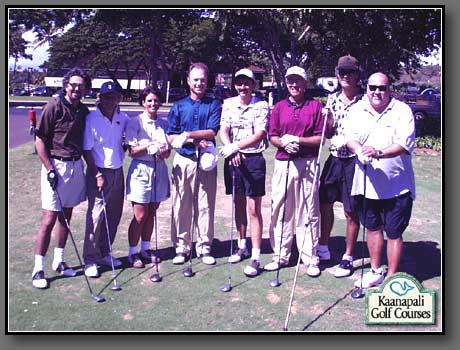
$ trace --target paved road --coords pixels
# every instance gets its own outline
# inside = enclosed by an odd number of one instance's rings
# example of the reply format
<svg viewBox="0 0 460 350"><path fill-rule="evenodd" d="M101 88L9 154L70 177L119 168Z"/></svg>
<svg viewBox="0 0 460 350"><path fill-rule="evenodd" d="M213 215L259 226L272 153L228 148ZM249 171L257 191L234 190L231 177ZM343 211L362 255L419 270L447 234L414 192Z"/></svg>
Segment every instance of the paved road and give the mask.
<svg viewBox="0 0 460 350"><path fill-rule="evenodd" d="M29 107L10 107L9 114L8 132L9 144L9 148L12 149L19 146L29 142L33 142L33 137L29 133L29 128L30 124L28 116ZM122 107L122 111L124 111L130 116L138 115L140 112L140 108L126 108L126 109ZM161 108L159 114L160 118L167 118L168 108ZM37 122L37 126L41 116L42 107L35 107ZM95 108L90 107L91 110Z"/></svg>

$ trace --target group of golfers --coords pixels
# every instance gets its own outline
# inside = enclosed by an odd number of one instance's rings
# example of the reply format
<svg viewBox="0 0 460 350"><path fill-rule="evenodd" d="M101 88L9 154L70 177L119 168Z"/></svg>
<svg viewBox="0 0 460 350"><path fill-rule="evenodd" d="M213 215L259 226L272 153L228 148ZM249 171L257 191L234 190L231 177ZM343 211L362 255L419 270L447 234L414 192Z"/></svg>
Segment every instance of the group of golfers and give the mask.
<svg viewBox="0 0 460 350"><path fill-rule="evenodd" d="M372 269L355 282L357 287L367 288L379 285L385 278L397 272L403 249L402 234L408 225L415 196L415 183L411 157L415 142L415 125L410 107L391 96L389 77L380 72L370 75L364 88L360 84L360 67L357 59L349 55L339 58L335 71L341 89L329 95L326 106L307 95L307 74L303 68L294 65L286 71L285 79L288 95L270 110L268 103L253 96L257 83L253 72L246 68L236 71L233 81L237 96L225 99L223 103L205 94L208 81L208 67L201 62L190 65L187 80L191 94L173 105L166 120L158 118L157 113L161 103L161 93L149 86L141 92L140 101L145 111L131 119L118 108L123 95L120 86L110 80L102 85L96 109L90 112L80 100L91 84L89 77L79 68L72 69L63 79L63 93L44 106L37 133L36 150L42 162L41 185L43 215L35 246L35 263L32 275L33 287L48 288L45 276L45 259L54 226L56 241L52 269L64 276L75 276L77 272L64 261L64 252L73 208L87 198L88 203L83 254L86 277L99 277L99 265L115 267L123 264L112 255L112 247L123 210L124 198L132 202L133 215L128 232L128 263L135 268L143 268L146 263L157 263L161 260L149 246L157 224L156 212L161 202L172 196L171 238L175 251L174 264L180 265L190 261L194 242L197 257L205 264L212 265L216 262L212 252L217 185L217 156L224 157L225 192L232 197L232 230L236 225L237 249L232 248L227 262L234 264L248 259L243 273L251 277L259 275L263 227L262 198L265 194L266 162L263 153L271 143L276 149L271 185L271 213L268 230L273 251L272 261L262 267L267 271L276 271L289 264L294 237L307 274L313 278L321 275L320 262L332 259L328 244L334 221L333 204L342 202L346 221L346 250L334 273L337 278L353 275L353 256L360 225L366 230ZM330 138L329 155L321 175L319 161L326 138ZM383 230L386 234L388 270L382 268ZM123 172L123 163L127 149L132 160L125 180ZM171 184L165 159L169 157L173 148L175 153L172 165ZM223 145L216 151L216 135ZM87 165L84 176L82 155Z"/></svg>

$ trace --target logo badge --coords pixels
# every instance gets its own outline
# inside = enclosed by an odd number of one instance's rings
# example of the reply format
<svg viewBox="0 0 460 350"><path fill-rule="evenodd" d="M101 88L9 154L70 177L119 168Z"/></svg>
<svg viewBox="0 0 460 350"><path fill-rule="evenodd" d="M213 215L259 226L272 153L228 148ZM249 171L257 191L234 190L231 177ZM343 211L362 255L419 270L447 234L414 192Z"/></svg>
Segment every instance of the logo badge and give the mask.
<svg viewBox="0 0 460 350"><path fill-rule="evenodd" d="M396 325L426 325L435 324L435 298L436 294L434 290L425 289L416 278L406 273L399 272L393 275L384 281L384 282L377 290L370 290L366 292L366 324Z"/></svg>

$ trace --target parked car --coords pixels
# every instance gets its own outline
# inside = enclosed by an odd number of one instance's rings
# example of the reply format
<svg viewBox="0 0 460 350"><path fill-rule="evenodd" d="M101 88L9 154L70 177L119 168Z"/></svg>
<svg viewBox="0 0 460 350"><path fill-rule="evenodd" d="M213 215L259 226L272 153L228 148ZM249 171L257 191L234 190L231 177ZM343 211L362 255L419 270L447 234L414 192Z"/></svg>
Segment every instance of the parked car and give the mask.
<svg viewBox="0 0 460 350"><path fill-rule="evenodd" d="M23 89L17 89L13 90L10 94L12 96L27 96L29 95L28 91L27 91Z"/></svg>
<svg viewBox="0 0 460 350"><path fill-rule="evenodd" d="M85 95L84 98L94 98L94 100L97 96L97 92L94 90L90 89Z"/></svg>
<svg viewBox="0 0 460 350"><path fill-rule="evenodd" d="M306 92L307 96L312 97L327 97L330 93L329 91L321 88L314 88L312 89L306 89Z"/></svg>
<svg viewBox="0 0 460 350"><path fill-rule="evenodd" d="M423 90L420 94L420 95L425 96L440 95L440 92L438 90L431 88L427 88Z"/></svg>
<svg viewBox="0 0 460 350"><path fill-rule="evenodd" d="M51 96L53 95L53 91L50 87L44 86L38 86L38 87L31 91L31 96Z"/></svg>
<svg viewBox="0 0 460 350"><path fill-rule="evenodd" d="M213 88L213 92L216 98L223 102L223 100L232 96L231 90L227 87L219 85L218 85Z"/></svg>
<svg viewBox="0 0 460 350"><path fill-rule="evenodd" d="M173 102L181 99L187 96L187 90L184 88L170 88L169 91L169 96L168 100L169 102Z"/></svg>

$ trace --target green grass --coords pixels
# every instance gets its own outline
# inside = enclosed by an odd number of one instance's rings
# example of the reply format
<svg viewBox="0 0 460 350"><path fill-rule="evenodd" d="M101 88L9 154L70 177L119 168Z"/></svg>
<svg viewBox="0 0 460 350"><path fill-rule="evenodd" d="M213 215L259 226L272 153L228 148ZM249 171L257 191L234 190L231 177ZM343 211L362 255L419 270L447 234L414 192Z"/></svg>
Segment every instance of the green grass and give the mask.
<svg viewBox="0 0 460 350"><path fill-rule="evenodd" d="M169 236L171 200L162 203L159 213L159 247L166 258L159 266L163 281L154 285L149 279L154 269L150 265L144 269L117 269L117 281L124 290L117 292L111 291L112 275L109 269L103 270L102 278L90 280L94 293L105 295L106 303L96 303L90 298L81 270L76 278L62 278L51 271L51 260L54 241L50 245L46 263L46 275L51 279L50 288L45 290L34 289L31 284L34 240L41 219L39 178L40 162L32 153L33 147L31 143L9 151L9 178L8 182L9 212L8 240L9 244L9 310L8 319L10 331L263 331L280 331L284 323L295 270L295 260L290 267L280 271L282 286L273 289L267 284L276 274L265 272L252 280L243 274L245 263L233 265L233 291L224 294L219 290L227 281L228 271L227 258L231 210L230 197L223 194L222 161L219 165L218 194L216 212L215 240L213 250L217 257L216 266L206 266L194 258L194 278L182 277L182 267L173 265L171 260L173 253ZM360 269L349 278L337 279L333 277L334 266L328 265L316 279L309 278L301 265L289 326L289 330L314 332L367 331L441 331L441 323L431 326L368 326L364 323L365 299L354 300L349 296ZM410 225L405 233L405 254L401 269L418 277L425 287L441 292L441 219L441 156L414 155L413 161L416 173L417 195ZM263 198L264 238L262 264L271 260L267 231L270 212L270 198L274 148L266 151L267 167L267 196ZM124 212L113 248L114 254L126 263L127 247L127 229L132 216L131 203L125 202ZM336 260L342 255L344 247L344 220L340 205L335 206L337 216L331 240L332 255ZM83 243L86 202L74 209L71 226L81 255ZM70 238L66 248L66 260L73 266L79 265ZM437 293L438 308L442 305L441 294ZM360 256L360 242L355 255ZM125 168L129 163L129 157L125 162ZM440 321L442 309L437 316ZM324 149L323 161L327 153Z"/></svg>

